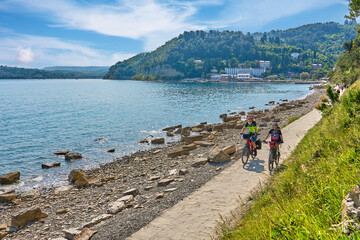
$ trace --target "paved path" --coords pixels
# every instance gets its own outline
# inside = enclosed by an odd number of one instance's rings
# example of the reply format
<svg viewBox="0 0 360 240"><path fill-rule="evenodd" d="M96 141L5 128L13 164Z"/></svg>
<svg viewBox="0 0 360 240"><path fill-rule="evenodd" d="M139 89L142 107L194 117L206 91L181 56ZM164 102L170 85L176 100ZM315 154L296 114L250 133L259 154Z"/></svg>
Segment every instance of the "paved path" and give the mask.
<svg viewBox="0 0 360 240"><path fill-rule="evenodd" d="M183 200L165 211L157 218L128 238L128 240L181 240L210 239L210 236L215 234L215 229L220 215L229 217L230 211L234 210L239 206L238 199L246 199L249 195L251 190L258 185L259 181L265 180L269 173L267 168L268 150L268 145L263 144L263 148L258 155L258 159L254 160L249 160L249 164L244 169L242 162L238 161L215 177L203 186ZM289 157L292 151L304 136L321 118L321 112L314 110L281 130L283 131L284 143L281 149L282 159Z"/></svg>

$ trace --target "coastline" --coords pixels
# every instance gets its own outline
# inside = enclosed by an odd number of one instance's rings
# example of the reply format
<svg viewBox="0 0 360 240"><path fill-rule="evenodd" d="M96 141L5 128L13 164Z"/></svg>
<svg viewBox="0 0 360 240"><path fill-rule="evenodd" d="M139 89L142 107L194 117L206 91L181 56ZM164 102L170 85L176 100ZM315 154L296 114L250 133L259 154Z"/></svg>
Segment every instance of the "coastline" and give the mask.
<svg viewBox="0 0 360 240"><path fill-rule="evenodd" d="M117 236L119 240L129 236L156 217L164 210L172 206L206 183L224 169L230 166L234 161L224 164L207 164L195 168L191 166L193 159L207 155L212 147L202 147L192 150L188 156L169 159L166 154L180 149L184 146L184 142L176 142L170 146L136 153L130 156L126 156L111 163L103 164L99 168L88 171L88 174L94 174L102 179L101 184L84 188L72 188L67 191L55 194L56 189L50 189L49 192L39 193L29 197L21 197L12 203L4 204L0 209L1 215L4 215L5 223L9 223L10 215L23 208L33 206L38 206L50 215L43 222L36 222L21 230L7 236L8 240L20 237L40 238L59 237L63 235L62 230L71 227L80 227L84 222L88 222L94 217L106 211L108 203L122 196L122 192L132 188L138 188L141 194L136 196L133 202L128 205L126 209L110 218L117 224L97 226L98 234L94 235L93 239L112 239L108 236ZM277 116L280 120L280 126L287 123L290 118L302 115L311 110L322 94L320 91L315 91L303 99L294 101L288 104L300 104L297 108L284 109L281 113L276 113L279 106L270 110L261 118ZM223 133L218 132L214 140L214 144L220 147L225 147L233 143L239 148L243 144L239 134L240 129L226 128ZM148 179L154 176L160 176L160 179L171 178L175 181L165 188L155 186L158 180L152 181ZM154 195L168 188L178 188L172 192L166 193L164 198L156 199ZM269 122L259 121L263 133L269 128ZM179 169L187 169L188 173L179 176ZM61 209L68 209L64 215L56 214ZM147 186L152 186L152 189L144 190ZM168 173L175 168L175 174ZM45 224L47 231L42 231ZM236 156L232 156L233 161Z"/></svg>

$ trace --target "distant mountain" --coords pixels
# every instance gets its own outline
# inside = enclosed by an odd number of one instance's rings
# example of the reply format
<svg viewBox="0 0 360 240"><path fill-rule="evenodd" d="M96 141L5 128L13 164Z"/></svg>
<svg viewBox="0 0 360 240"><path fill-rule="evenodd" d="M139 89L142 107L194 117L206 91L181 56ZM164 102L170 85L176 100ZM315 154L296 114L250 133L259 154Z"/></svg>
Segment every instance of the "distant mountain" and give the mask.
<svg viewBox="0 0 360 240"><path fill-rule="evenodd" d="M60 68L67 68L71 69L72 67L51 67L48 69L52 69L59 68L58 70L53 70L33 69L12 67L4 66L0 66L0 79L61 79L84 78L101 78L105 75L108 70L108 67L74 67L76 69L83 69L83 71L73 70L61 70Z"/></svg>
<svg viewBox="0 0 360 240"><path fill-rule="evenodd" d="M43 68L43 70L56 72L61 73L71 74L75 75L79 77L87 77L102 78L108 71L110 67L108 66L86 66L82 67L74 66L54 66L52 67L47 67Z"/></svg>
<svg viewBox="0 0 360 240"><path fill-rule="evenodd" d="M353 25L344 25L331 22L329 23L319 23L306 25L296 28L254 34L230 31L196 31L186 32L167 42L162 46L151 52L139 54L129 59L119 62L112 66L104 78L109 79L175 79L199 77L208 75L214 67L219 73L228 67L237 67L241 64L246 67L259 67L259 60L271 61L271 67L264 75L294 73L309 72L313 78L323 77L328 71L332 69L338 57L343 51L342 47L345 42L352 39L357 35ZM321 64L319 70L311 64Z"/></svg>

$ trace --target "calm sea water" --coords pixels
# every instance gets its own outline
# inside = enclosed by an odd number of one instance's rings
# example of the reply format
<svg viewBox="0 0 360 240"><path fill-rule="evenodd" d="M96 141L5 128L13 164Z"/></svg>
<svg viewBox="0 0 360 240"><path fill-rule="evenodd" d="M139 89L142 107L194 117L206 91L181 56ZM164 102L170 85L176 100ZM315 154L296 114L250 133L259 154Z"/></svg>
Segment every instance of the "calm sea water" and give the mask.
<svg viewBox="0 0 360 240"><path fill-rule="evenodd" d="M264 104L272 100L287 99L291 100L303 97L309 93L308 85L281 84L239 83L169 83L126 81L88 80L0 80L0 175L13 171L21 171L21 183L16 186L22 190L35 187L46 187L60 185L65 183L64 179L73 168L89 169L114 159L137 151L149 148L149 146L138 144L137 141L150 135L157 136L165 136L161 129L165 127L180 124L187 127L205 121L213 123L220 121L219 115L228 111L241 110L248 111L249 106L264 108ZM83 154L84 158L73 162L67 162L62 158L55 156L53 152L65 149L69 149ZM44 169L40 168L43 162L61 162L61 168ZM106 149L115 148L116 153L107 153ZM100 137L104 137L105 141L94 141ZM175 141L177 138L168 138L167 141Z"/></svg>

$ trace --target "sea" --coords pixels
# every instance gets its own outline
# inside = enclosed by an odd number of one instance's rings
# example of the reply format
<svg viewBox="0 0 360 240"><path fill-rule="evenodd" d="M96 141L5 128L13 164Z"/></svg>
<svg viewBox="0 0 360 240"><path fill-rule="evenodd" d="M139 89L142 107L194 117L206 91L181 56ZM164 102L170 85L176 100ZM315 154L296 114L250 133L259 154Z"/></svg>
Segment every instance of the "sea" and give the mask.
<svg viewBox="0 0 360 240"><path fill-rule="evenodd" d="M264 105L270 101L278 101L282 99L293 100L303 98L310 93L309 85L305 84L269 83L211 83L189 82L149 82L122 80L81 79L51 79L47 80L0 80L0 175L15 171L21 171L21 179L16 185L0 187L4 189L16 188L19 192L34 188L45 189L67 184L67 175L73 168L91 169L137 151L151 149L152 145L137 143L150 135L157 137L165 137L168 144L179 140L179 137L167 137L162 129L166 127L181 124L185 126L192 126L201 122L216 123L221 122L220 114L236 111L249 111L250 105L260 109L269 108ZM84 158L76 161L68 162L62 157L54 155L55 150L68 150L82 154ZM60 162L62 166L49 169L42 169L41 165L48 162ZM115 153L108 153L107 149L115 149Z"/></svg>

